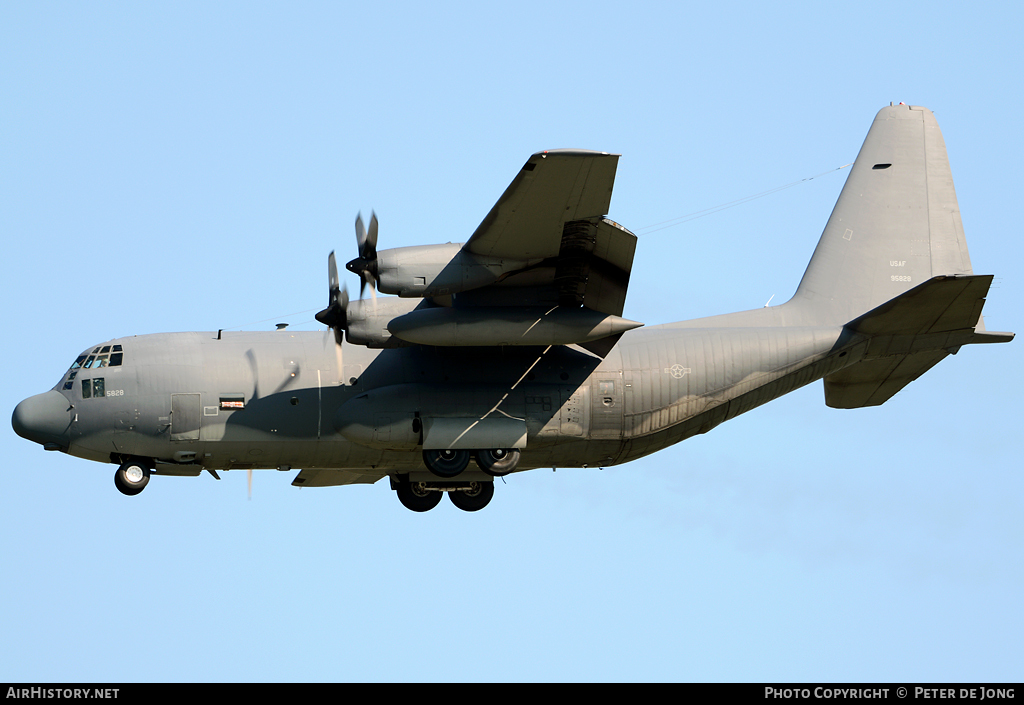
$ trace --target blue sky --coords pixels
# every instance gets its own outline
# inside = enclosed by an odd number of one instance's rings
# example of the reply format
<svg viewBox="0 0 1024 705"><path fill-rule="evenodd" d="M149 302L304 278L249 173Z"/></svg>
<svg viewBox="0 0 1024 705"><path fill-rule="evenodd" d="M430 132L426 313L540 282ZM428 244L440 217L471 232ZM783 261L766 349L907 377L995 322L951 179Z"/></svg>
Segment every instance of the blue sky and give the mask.
<svg viewBox="0 0 1024 705"><path fill-rule="evenodd" d="M622 153L610 215L640 236L624 316L653 324L780 303L793 293L848 172L836 172L734 208L657 232L647 226L818 174L853 161L876 111L893 100L928 106L943 128L975 272L997 276L985 310L989 330L1023 330L1024 276L1015 210L1021 190L1020 6L1008 3L711 4L697 9L678 3L363 3L18 4L0 7L0 218L8 270L2 280L8 372L2 408L51 387L82 348L116 336L178 330L317 328L312 314L325 304L327 252L354 252L353 216L375 209L381 221L380 247L465 240L533 151L572 146ZM110 468L42 450L6 429L0 435L6 466L0 476L0 681L391 681L396 680L1019 681L1024 543L1020 457L1021 343L964 348L878 409L826 409L818 382L689 441L623 467L529 472L507 478L486 511L466 515L446 502L424 516L405 511L385 485L298 490L285 473L257 472L248 502L245 474L157 479L136 499L116 492Z"/></svg>

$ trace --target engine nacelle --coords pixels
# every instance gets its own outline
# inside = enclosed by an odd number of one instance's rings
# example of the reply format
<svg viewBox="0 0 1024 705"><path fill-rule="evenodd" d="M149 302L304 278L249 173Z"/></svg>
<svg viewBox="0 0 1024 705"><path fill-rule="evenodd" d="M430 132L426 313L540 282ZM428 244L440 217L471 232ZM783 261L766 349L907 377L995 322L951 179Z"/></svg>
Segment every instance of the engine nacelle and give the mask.
<svg viewBox="0 0 1024 705"><path fill-rule="evenodd" d="M638 322L584 308L559 307L549 309L534 307L484 307L464 309L441 307L422 307L389 321L388 328L397 337L412 343L439 346L519 346L564 345L588 342L625 332L644 324Z"/></svg>
<svg viewBox="0 0 1024 705"><path fill-rule="evenodd" d="M405 298L443 296L474 289L494 283L505 274L525 268L531 263L500 258L479 256L462 251L462 245L457 242L439 245L402 247L379 251L377 255L377 267L378 287L381 292Z"/></svg>
<svg viewBox="0 0 1024 705"><path fill-rule="evenodd" d="M423 302L400 298L388 297L375 299L364 299L350 302L347 311L347 323L346 338L349 343L374 348L392 347L397 341L388 330L389 322L395 318L411 312Z"/></svg>

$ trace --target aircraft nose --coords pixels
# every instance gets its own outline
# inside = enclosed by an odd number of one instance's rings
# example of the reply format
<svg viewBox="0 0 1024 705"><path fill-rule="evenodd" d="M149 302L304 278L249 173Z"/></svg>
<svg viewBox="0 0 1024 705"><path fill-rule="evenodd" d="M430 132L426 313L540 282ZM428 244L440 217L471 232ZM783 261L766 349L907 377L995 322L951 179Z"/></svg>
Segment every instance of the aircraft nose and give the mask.
<svg viewBox="0 0 1024 705"><path fill-rule="evenodd" d="M24 438L42 444L46 450L68 449L71 418L69 401L59 392L51 390L45 393L29 397L17 405L12 416L12 425L16 433Z"/></svg>

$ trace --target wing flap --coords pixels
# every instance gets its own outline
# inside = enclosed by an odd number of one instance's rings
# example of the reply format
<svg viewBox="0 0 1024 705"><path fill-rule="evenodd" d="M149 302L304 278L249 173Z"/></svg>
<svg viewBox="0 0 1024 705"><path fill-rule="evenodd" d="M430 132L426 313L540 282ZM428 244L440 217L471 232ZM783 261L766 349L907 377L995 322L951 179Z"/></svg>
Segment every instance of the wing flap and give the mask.
<svg viewBox="0 0 1024 705"><path fill-rule="evenodd" d="M636 236L611 221L604 219L597 226L596 242L590 261L581 304L593 310L617 316L622 316L637 239Z"/></svg>

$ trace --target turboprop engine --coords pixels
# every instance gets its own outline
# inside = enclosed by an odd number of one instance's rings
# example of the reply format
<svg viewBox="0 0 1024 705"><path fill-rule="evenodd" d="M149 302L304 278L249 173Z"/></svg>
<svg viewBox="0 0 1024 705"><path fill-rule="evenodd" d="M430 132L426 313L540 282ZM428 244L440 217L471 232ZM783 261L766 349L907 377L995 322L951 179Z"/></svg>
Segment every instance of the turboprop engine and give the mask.
<svg viewBox="0 0 1024 705"><path fill-rule="evenodd" d="M548 308L507 306L503 307L477 307L466 309L445 307L419 308L391 320L387 327L394 336L412 343L441 346L563 345L584 343L615 335L643 325L642 323L580 307L573 308L558 306Z"/></svg>
<svg viewBox="0 0 1024 705"><path fill-rule="evenodd" d="M346 268L361 277L360 297L367 284L383 293L396 295L404 298L445 296L481 287L495 282L508 273L521 270L534 263L498 257L489 257L463 252L461 243L401 247L377 251L378 221L373 213L368 231L363 225L361 215L357 216L356 229L358 256L346 264Z"/></svg>
<svg viewBox="0 0 1024 705"><path fill-rule="evenodd" d="M403 297L418 297L423 298L449 295L482 287L494 283L508 273L526 268L530 263L499 258L479 256L463 251L460 243L393 248L376 253L375 267L377 288L382 292Z"/></svg>

